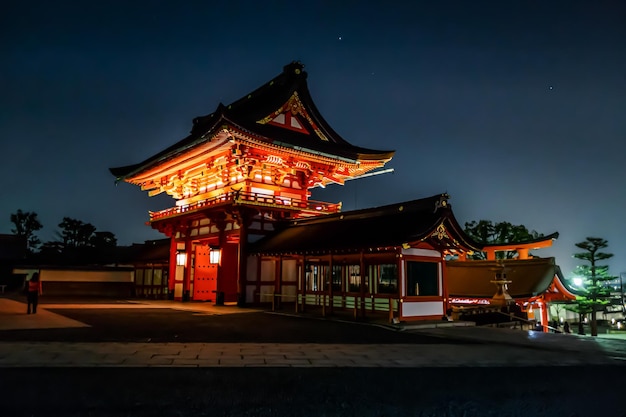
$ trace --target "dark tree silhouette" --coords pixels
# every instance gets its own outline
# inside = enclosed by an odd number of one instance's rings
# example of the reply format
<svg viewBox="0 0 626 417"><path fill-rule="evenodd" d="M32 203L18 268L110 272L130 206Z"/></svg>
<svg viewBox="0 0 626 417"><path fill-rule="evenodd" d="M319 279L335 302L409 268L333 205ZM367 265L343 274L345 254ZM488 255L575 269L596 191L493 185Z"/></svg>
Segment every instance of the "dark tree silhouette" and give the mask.
<svg viewBox="0 0 626 417"><path fill-rule="evenodd" d="M525 225L514 225L508 222L500 222L494 224L492 221L484 220L477 221L465 222L465 232L478 243L487 244L501 244L515 242L523 242L541 237L544 235L533 230L529 231ZM498 259L510 259L518 255L516 251L497 252ZM471 256L472 259L486 259L486 254L482 252L478 252Z"/></svg>
<svg viewBox="0 0 626 417"><path fill-rule="evenodd" d="M94 225L72 218L64 217L62 222L58 225L60 229L57 233L58 240L47 242L43 245L41 253L42 260L50 262L69 264L96 264L108 263L114 260L117 243L117 239L113 233L106 231L98 231Z"/></svg>
<svg viewBox="0 0 626 417"><path fill-rule="evenodd" d="M37 218L37 213L33 212L24 212L19 208L17 212L10 215L10 221L16 226L11 231L12 233L25 239L27 243L27 249L29 254L33 254L38 248L41 243L40 239L35 234L36 231L41 230L43 226Z"/></svg>

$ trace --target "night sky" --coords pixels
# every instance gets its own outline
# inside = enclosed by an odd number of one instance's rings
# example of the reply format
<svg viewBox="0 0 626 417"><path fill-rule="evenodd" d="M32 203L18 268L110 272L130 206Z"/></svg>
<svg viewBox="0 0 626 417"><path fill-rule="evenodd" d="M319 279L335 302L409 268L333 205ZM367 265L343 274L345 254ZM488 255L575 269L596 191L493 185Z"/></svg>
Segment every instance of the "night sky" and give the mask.
<svg viewBox="0 0 626 417"><path fill-rule="evenodd" d="M136 186L115 183L107 168L140 162L189 134L192 118L213 112L220 101L228 105L273 78L291 61L301 61L309 75L309 88L319 110L334 129L353 145L397 151L389 166L396 172L314 190L313 199L343 203L344 210L387 204L448 192L457 220L508 221L547 234L557 231L561 234L553 247L535 252L541 256L555 256L567 277L576 264L574 243L593 235L609 240L611 273L626 272L626 4L621 1L337 1L319 2L225 1L7 1L0 12L0 135L2 151L0 174L5 183L0 192L0 233L11 233L10 215L19 209L37 212L44 227L38 234L43 241L52 240L64 215L94 224L100 231L113 231L121 245L164 237L145 225L149 210L160 210L175 205L167 195L150 198Z"/></svg>

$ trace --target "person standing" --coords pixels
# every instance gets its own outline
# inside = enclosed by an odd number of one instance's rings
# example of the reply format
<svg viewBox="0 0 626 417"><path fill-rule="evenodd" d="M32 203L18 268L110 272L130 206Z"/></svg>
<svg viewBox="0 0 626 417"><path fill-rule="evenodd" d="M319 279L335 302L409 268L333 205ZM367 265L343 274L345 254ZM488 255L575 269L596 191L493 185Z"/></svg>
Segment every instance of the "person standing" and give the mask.
<svg viewBox="0 0 626 417"><path fill-rule="evenodd" d="M32 308L32 313L36 314L37 311L38 299L41 292L41 283L39 273L35 272L27 284L28 285L27 296L27 314L31 314L31 306Z"/></svg>
<svg viewBox="0 0 626 417"><path fill-rule="evenodd" d="M568 334L572 331L570 331L570 326L568 322L566 321L564 324L564 333Z"/></svg>

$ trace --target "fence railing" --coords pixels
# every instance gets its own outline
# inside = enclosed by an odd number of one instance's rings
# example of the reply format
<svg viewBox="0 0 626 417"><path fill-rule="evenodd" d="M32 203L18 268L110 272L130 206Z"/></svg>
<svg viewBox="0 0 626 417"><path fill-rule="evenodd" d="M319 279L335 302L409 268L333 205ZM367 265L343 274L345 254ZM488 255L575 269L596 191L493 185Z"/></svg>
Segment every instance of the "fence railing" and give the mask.
<svg viewBox="0 0 626 417"><path fill-rule="evenodd" d="M276 196L258 193L238 192L228 192L217 196L205 199L186 205L178 206L155 212L150 212L150 221L157 220L186 213L200 210L209 207L229 203L233 203L291 209L289 210L302 211L312 214L328 214L340 212L341 203L330 203L311 200L302 200L280 196Z"/></svg>
<svg viewBox="0 0 626 417"><path fill-rule="evenodd" d="M387 297L380 298L370 295L330 295L326 293L306 294L284 294L276 292L259 293L260 299L271 300L271 307L273 312L282 307L283 302L293 302L296 313L305 311L305 306L314 307L321 307L321 313L324 318L328 314L328 310L337 307L345 311L352 310L353 317L356 319L366 312L371 313L382 313L387 312L389 322L392 323L398 312L399 299Z"/></svg>

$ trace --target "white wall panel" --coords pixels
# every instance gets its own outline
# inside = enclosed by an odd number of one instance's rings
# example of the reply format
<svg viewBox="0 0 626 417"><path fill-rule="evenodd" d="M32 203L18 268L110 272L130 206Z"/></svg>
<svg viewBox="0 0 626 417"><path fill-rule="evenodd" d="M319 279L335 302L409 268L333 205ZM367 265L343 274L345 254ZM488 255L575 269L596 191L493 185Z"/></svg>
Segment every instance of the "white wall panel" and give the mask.
<svg viewBox="0 0 626 417"><path fill-rule="evenodd" d="M443 307L443 301L421 302L406 302L406 301L402 303L402 317L410 317L429 316L438 315L443 316L444 312Z"/></svg>

